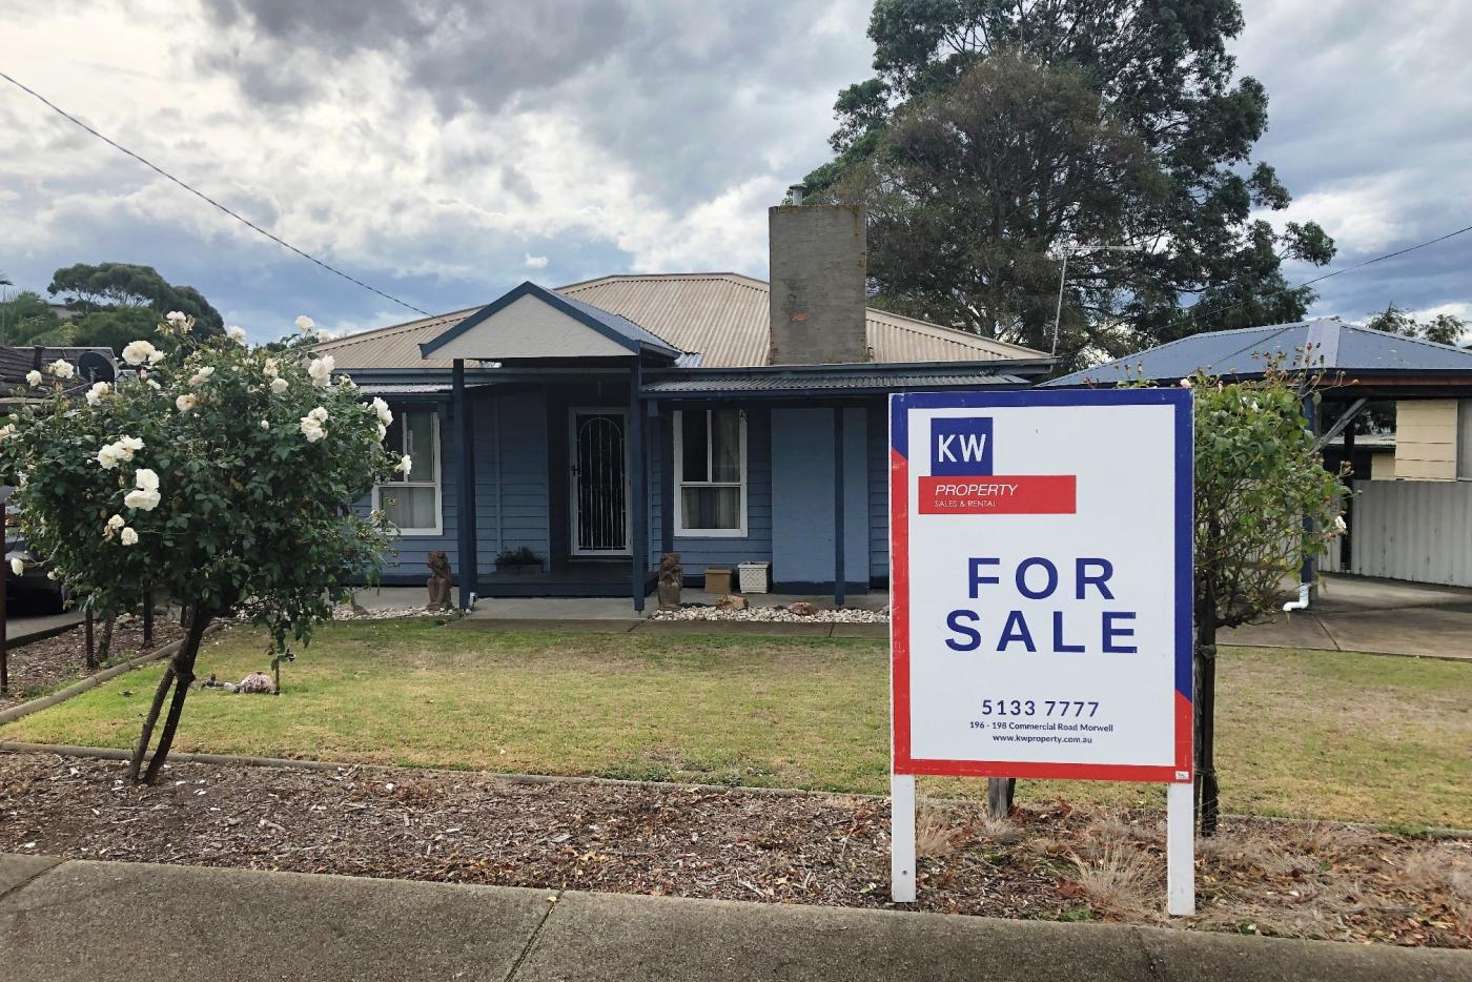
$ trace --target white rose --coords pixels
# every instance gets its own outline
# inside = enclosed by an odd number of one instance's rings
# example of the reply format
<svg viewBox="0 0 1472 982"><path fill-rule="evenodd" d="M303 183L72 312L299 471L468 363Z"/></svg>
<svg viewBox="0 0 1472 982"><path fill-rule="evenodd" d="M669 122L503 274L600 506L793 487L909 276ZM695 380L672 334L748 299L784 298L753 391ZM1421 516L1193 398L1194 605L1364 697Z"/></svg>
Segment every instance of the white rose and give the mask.
<svg viewBox="0 0 1472 982"><path fill-rule="evenodd" d="M327 431L323 428L320 421L310 416L300 417L300 430L309 443L314 443L322 439L327 435Z"/></svg>
<svg viewBox="0 0 1472 982"><path fill-rule="evenodd" d="M406 454L401 456L400 461L395 469L405 475L410 473L412 466L412 459L410 455Z"/></svg>
<svg viewBox="0 0 1472 982"><path fill-rule="evenodd" d="M27 373L25 377L28 384L34 387L40 386L43 381L42 373L38 370L32 370Z"/></svg>
<svg viewBox="0 0 1472 982"><path fill-rule="evenodd" d="M188 322L188 316L182 312L178 311L171 311L166 314L165 318L168 323L174 327L178 327Z"/></svg>
<svg viewBox="0 0 1472 982"><path fill-rule="evenodd" d="M119 461L118 452L115 445L110 444L101 448L98 452L96 458L99 465L106 469L112 469L116 467Z"/></svg>
<svg viewBox="0 0 1472 982"><path fill-rule="evenodd" d="M140 488L129 492L125 497L124 503L127 508L145 511L152 511L157 507L161 499L159 492Z"/></svg>
<svg viewBox="0 0 1472 982"><path fill-rule="evenodd" d="M316 326L312 318L305 315L299 315L295 320L295 325L300 332L304 334L310 334L314 331Z"/></svg>
<svg viewBox="0 0 1472 982"><path fill-rule="evenodd" d="M391 425L393 421L393 415L386 402L379 397L375 397L370 404L376 413L381 424L385 426Z"/></svg>
<svg viewBox="0 0 1472 982"><path fill-rule="evenodd" d="M10 560L10 567L13 574L18 577L24 575L25 566L24 561L17 557Z"/></svg>
<svg viewBox="0 0 1472 982"><path fill-rule="evenodd" d="M387 432L387 427L380 423L377 428L378 434L378 438L380 442L385 439Z"/></svg>
<svg viewBox="0 0 1472 982"><path fill-rule="evenodd" d="M278 395L287 391L289 385L286 379L277 377L271 383L270 388L273 393Z"/></svg>
<svg viewBox="0 0 1472 982"><path fill-rule="evenodd" d="M1335 517L1335 528L1339 533L1343 533L1347 532L1348 528L1347 524L1342 515L1340 515Z"/></svg>
<svg viewBox="0 0 1472 982"><path fill-rule="evenodd" d="M205 383L214 373L214 368L210 366L202 368L189 379L189 385L197 387Z"/></svg>
<svg viewBox="0 0 1472 982"><path fill-rule="evenodd" d="M125 435L118 439L116 442L119 447L130 452L123 459L131 460L131 452L140 450L144 448L144 443L141 438L136 438Z"/></svg>
<svg viewBox="0 0 1472 982"><path fill-rule="evenodd" d="M127 364L134 367L145 364L157 350L151 343L145 340L135 340L124 347L121 355Z"/></svg>
<svg viewBox="0 0 1472 982"><path fill-rule="evenodd" d="M307 415L311 418L318 421L319 423L326 422L329 417L328 412L324 407L319 406L310 411Z"/></svg>
<svg viewBox="0 0 1472 982"><path fill-rule="evenodd" d="M148 468L139 468L135 474L135 483L138 488L146 491L155 492L159 489L159 478L156 472Z"/></svg>
<svg viewBox="0 0 1472 982"><path fill-rule="evenodd" d="M276 378L279 373L279 364L276 358L266 358L263 367L263 374L268 378Z"/></svg>
<svg viewBox="0 0 1472 982"><path fill-rule="evenodd" d="M330 355L314 359L309 363L307 371L314 384L320 386L326 386L330 379L330 375L335 363L333 356Z"/></svg>
<svg viewBox="0 0 1472 982"><path fill-rule="evenodd" d="M102 398L108 394L111 390L110 384L106 382L96 382L91 387L86 394L86 399L89 404L95 406L99 404Z"/></svg>
<svg viewBox="0 0 1472 982"><path fill-rule="evenodd" d="M108 527L114 529L122 528L126 523L125 519L119 514L115 514L110 517L107 523Z"/></svg>
<svg viewBox="0 0 1472 982"><path fill-rule="evenodd" d="M1188 378L1181 378L1179 382L1180 387L1188 388L1192 388L1193 382Z"/></svg>
<svg viewBox="0 0 1472 982"><path fill-rule="evenodd" d="M185 393L177 397L175 403L176 407L180 413L187 413L194 409L197 404L197 398L192 394Z"/></svg>
<svg viewBox="0 0 1472 982"><path fill-rule="evenodd" d="M0 428L0 443L14 435L16 431L14 424L7 424Z"/></svg>
<svg viewBox="0 0 1472 982"><path fill-rule="evenodd" d="M238 344L243 346L247 344L247 338L246 331L241 327L234 325L230 325L225 328L225 333L228 338Z"/></svg>
<svg viewBox="0 0 1472 982"><path fill-rule="evenodd" d="M75 369L70 363L62 359L58 359L46 367L48 372L59 379L71 379L75 374Z"/></svg>
<svg viewBox="0 0 1472 982"><path fill-rule="evenodd" d="M148 365L154 365L162 361L166 356L164 352L160 350L155 350L148 355Z"/></svg>
<svg viewBox="0 0 1472 982"><path fill-rule="evenodd" d="M130 527L124 527L120 534L121 545L128 546L134 545L139 541L139 537L136 531Z"/></svg>
<svg viewBox="0 0 1472 982"><path fill-rule="evenodd" d="M268 420L262 419L260 422L260 428L263 430L270 430L270 424Z"/></svg>

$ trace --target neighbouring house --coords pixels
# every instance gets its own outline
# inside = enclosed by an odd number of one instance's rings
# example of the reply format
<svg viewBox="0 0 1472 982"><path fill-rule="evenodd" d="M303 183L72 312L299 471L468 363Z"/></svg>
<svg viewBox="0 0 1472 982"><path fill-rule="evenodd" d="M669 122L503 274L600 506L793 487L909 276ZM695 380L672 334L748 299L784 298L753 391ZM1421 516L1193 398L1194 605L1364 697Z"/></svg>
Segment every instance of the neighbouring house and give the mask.
<svg viewBox="0 0 1472 982"><path fill-rule="evenodd" d="M1308 369L1323 375L1322 403L1308 414L1332 468L1351 462L1344 512L1349 529L1319 562L1324 570L1437 584L1472 586L1472 350L1391 334L1327 317L1311 321L1198 334L1047 382L1051 387L1109 385L1140 378L1171 385L1199 370L1229 380L1260 377L1272 360L1289 369ZM1393 426L1393 434L1377 432L1361 446L1354 422L1369 412L1378 424Z"/></svg>
<svg viewBox="0 0 1472 982"><path fill-rule="evenodd" d="M679 552L688 581L701 582L706 569L765 563L773 591L846 594L888 585L887 395L894 391L1026 387L1047 373L1052 361L1041 352L866 307L864 222L861 210L843 206L783 205L769 210L771 284L732 273L612 275L551 289L525 282L487 305L353 335L318 346L369 395L384 397L396 414L388 444L413 456L413 468L402 481L377 487L372 499L403 531L385 583L422 584L430 551L447 552L465 603L478 596L626 596L641 609L661 553Z"/></svg>

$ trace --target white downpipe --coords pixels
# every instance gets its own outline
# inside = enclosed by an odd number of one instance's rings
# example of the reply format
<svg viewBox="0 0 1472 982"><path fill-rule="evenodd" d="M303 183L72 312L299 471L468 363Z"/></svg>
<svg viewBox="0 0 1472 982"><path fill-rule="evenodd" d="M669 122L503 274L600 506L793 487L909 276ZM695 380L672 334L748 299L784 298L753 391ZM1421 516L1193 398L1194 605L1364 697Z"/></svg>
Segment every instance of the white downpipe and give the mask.
<svg viewBox="0 0 1472 982"><path fill-rule="evenodd" d="M1299 584L1298 599L1295 601L1290 601L1284 604L1282 609L1286 614L1297 610L1303 610L1309 608L1310 586L1307 582Z"/></svg>

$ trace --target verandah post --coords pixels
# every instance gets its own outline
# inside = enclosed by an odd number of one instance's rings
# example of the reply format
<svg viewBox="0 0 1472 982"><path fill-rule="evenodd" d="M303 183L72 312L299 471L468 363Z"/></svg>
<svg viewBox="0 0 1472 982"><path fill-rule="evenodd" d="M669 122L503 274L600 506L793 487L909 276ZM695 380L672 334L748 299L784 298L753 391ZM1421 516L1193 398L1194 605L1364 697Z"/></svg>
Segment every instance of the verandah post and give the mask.
<svg viewBox="0 0 1472 982"><path fill-rule="evenodd" d="M464 360L456 358L452 363L452 412L455 422L460 462L457 511L458 544L459 605L462 610L469 610L476 587L476 562L474 553L475 513L473 462L471 451L473 432L465 389Z"/></svg>
<svg viewBox="0 0 1472 982"><path fill-rule="evenodd" d="M631 594L635 612L644 611L648 566L648 540L647 525L648 503L644 446L644 413L640 398L642 375L640 355L635 354L630 375L629 428L628 451L631 504L630 554L631 558Z"/></svg>
<svg viewBox="0 0 1472 982"><path fill-rule="evenodd" d="M834 471L834 603L836 607L844 606L846 599L845 525L844 448L844 408L837 405L834 409L834 445L833 449Z"/></svg>

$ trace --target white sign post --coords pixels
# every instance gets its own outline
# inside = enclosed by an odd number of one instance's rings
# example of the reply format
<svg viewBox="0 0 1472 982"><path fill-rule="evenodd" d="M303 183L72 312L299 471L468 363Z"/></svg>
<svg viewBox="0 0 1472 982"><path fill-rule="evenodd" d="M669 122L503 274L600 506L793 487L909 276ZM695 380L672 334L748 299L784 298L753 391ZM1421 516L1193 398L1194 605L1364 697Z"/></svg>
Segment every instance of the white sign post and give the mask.
<svg viewBox="0 0 1472 982"><path fill-rule="evenodd" d="M1194 914L1192 699L1192 402L1187 389L902 394L891 396L892 736L892 896L897 903L915 900L915 775L1138 781L1167 783L1168 913Z"/></svg>

